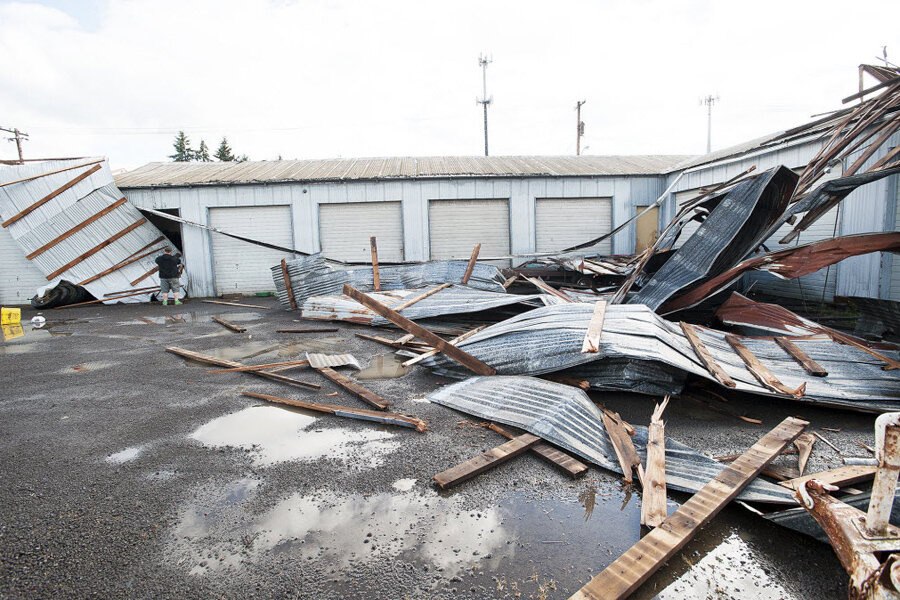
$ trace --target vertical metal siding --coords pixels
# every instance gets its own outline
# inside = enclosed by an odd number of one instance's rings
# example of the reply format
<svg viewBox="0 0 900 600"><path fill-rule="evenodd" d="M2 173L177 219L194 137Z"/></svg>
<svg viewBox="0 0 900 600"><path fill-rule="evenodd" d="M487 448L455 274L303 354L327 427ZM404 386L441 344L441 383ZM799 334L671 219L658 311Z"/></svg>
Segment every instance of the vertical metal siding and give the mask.
<svg viewBox="0 0 900 600"><path fill-rule="evenodd" d="M0 228L0 304L9 305L28 304L29 300L35 295L38 289L48 285L48 281L38 268L29 261L6 229Z"/></svg>

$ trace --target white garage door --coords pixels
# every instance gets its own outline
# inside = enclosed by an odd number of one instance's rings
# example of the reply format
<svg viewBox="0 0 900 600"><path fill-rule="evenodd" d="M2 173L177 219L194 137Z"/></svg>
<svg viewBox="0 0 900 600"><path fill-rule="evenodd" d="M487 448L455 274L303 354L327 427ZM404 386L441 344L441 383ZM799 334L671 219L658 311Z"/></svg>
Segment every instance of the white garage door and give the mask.
<svg viewBox="0 0 900 600"><path fill-rule="evenodd" d="M480 257L506 256L510 250L510 240L509 201L505 199L496 199L476 200L430 200L429 205L430 251L432 260L461 259L469 258L475 245L481 243Z"/></svg>
<svg viewBox="0 0 900 600"><path fill-rule="evenodd" d="M357 262L371 262L370 236L377 237L378 258L383 262L399 262L403 260L403 236L401 206L401 202L365 202L359 203L319 204L319 225L321 250L326 257L344 261Z"/></svg>
<svg viewBox="0 0 900 600"><path fill-rule="evenodd" d="M270 268L285 258L291 259L293 255L223 236L211 232L213 266L216 294L275 291ZM227 232L286 247L293 247L291 224L291 211L289 206L256 206L252 207L218 207L209 209L210 226Z"/></svg>
<svg viewBox="0 0 900 600"><path fill-rule="evenodd" d="M544 198L536 200L536 252L553 252L585 242L610 232L612 228L612 203L610 198L579 198L557 199ZM599 253L612 254L612 238L602 241L599 247Z"/></svg>
<svg viewBox="0 0 900 600"><path fill-rule="evenodd" d="M25 254L16 243L9 232L5 229L0 229L0 303L11 305L28 304L38 288L46 286L50 283L38 269L35 265L25 258Z"/></svg>

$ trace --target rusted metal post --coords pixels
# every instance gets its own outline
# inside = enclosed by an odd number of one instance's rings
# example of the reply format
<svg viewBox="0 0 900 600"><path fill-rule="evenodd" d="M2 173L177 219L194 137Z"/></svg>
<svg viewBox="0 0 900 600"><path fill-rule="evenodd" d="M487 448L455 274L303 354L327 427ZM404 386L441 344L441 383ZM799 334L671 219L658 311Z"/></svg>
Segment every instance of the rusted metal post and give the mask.
<svg viewBox="0 0 900 600"><path fill-rule="evenodd" d="M900 413L888 413L878 416L875 425L877 469L873 485L870 502L866 518L866 527L870 533L880 535L886 532L892 509L896 485L900 474Z"/></svg>

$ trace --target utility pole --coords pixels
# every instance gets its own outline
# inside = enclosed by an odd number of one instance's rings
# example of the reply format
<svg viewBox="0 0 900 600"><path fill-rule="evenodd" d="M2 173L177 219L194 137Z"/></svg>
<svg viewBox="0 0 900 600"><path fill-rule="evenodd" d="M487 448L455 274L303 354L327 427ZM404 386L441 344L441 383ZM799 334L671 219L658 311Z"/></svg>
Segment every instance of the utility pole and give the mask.
<svg viewBox="0 0 900 600"><path fill-rule="evenodd" d="M582 105L586 103L586 100L576 102L577 123L576 136L576 155L580 155L581 149L581 139L583 136L585 127L584 123L581 119L581 109Z"/></svg>
<svg viewBox="0 0 900 600"><path fill-rule="evenodd" d="M487 97L486 76L487 67L493 60L479 54L479 65L482 69L483 73L483 97L475 101L483 106L484 122L484 152L485 156L489 156L488 143L488 107L492 102L492 97Z"/></svg>
<svg viewBox="0 0 900 600"><path fill-rule="evenodd" d="M10 133L14 135L14 137L8 138L8 141L15 141L17 146L18 156L19 161L22 162L24 160L23 155L22 144L22 140L28 139L28 134L19 130L16 128L9 129L11 128L0 127L0 131L4 131Z"/></svg>
<svg viewBox="0 0 900 600"><path fill-rule="evenodd" d="M707 154L711 152L711 138L712 116L712 107L719 100L719 96L708 95L700 100L700 104L707 106L708 117L707 140Z"/></svg>

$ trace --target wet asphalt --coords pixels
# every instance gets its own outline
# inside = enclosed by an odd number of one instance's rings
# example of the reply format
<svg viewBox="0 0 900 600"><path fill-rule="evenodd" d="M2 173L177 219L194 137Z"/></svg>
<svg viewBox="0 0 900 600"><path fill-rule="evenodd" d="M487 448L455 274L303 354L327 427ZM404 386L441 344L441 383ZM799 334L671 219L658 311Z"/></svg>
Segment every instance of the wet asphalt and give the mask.
<svg viewBox="0 0 900 600"><path fill-rule="evenodd" d="M153 305L94 306L46 311L47 327L0 342L0 473L0 598L567 598L639 538L640 492L626 488L616 476L593 466L582 480L572 480L533 455L523 455L446 493L433 488L431 476L505 441L470 417L422 400L428 392L447 382L418 367L397 378L364 380L364 385L393 402L397 411L417 415L429 423L428 433L275 407L241 395L246 391L366 408L358 399L302 368L284 374L322 384L321 391L308 391L239 373L217 374L164 351L166 346L218 353L252 364L290 360L308 349L352 353L365 365L391 349L353 335L374 332L368 327L341 324L339 333L278 334L276 328L319 326L278 308L273 297L247 299L272 309L258 311L190 301L181 307ZM847 577L829 547L731 505L638 591L636 598L843 598ZM666 412L666 435L713 456L740 453L786 416L802 416L849 457L866 455L855 441L872 444L874 417L774 400L741 397L726 404L726 410L762 420L759 426L683 398L672 402ZM647 424L655 399L629 394L593 395L634 424ZM839 453L818 442L808 468L811 472L841 465ZM209 320L215 314L249 329L236 334ZM381 357L382 370L394 372L390 358ZM687 496L671 494L672 509ZM23 323L37 313L23 309Z"/></svg>

